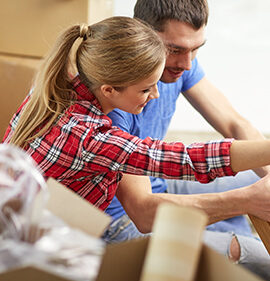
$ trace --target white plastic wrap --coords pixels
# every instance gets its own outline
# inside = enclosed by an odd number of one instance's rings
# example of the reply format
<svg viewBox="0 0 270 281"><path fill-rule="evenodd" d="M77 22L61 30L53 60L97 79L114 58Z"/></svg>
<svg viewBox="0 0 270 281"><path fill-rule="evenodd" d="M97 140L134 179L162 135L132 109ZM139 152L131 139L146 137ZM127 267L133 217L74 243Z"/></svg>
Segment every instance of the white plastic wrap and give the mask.
<svg viewBox="0 0 270 281"><path fill-rule="evenodd" d="M30 264L72 280L85 281L95 280L97 275L105 246L104 242L100 239L94 238L78 230L73 229L69 227L61 220L50 213L45 208L49 195L47 190L46 183L35 165L34 161L22 150L10 145L0 144L0 273L9 269Z"/></svg>
<svg viewBox="0 0 270 281"><path fill-rule="evenodd" d="M31 157L26 154L23 150L13 146L5 144L0 144L0 216L2 237L17 240L29 240L35 225L39 222L42 211L48 199L48 193L45 181L35 165Z"/></svg>

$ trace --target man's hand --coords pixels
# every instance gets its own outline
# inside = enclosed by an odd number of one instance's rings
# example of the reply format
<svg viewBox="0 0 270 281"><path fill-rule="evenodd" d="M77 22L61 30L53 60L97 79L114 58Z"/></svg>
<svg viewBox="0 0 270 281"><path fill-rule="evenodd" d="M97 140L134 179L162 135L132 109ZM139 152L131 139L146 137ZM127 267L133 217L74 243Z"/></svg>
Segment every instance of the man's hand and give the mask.
<svg viewBox="0 0 270 281"><path fill-rule="evenodd" d="M261 179L257 182L247 187L246 188L246 194L247 198L245 207L246 213L250 214L262 219L270 222L270 175L267 175Z"/></svg>

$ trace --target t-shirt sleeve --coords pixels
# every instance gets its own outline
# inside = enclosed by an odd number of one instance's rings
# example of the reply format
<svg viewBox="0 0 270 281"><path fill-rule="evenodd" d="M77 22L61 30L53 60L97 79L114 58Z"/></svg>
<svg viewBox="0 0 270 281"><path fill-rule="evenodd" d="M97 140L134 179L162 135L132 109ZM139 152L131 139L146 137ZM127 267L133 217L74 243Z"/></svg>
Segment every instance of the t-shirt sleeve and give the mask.
<svg viewBox="0 0 270 281"><path fill-rule="evenodd" d="M184 82L181 91L184 92L188 90L200 81L205 75L205 74L196 57L192 62L192 66L191 70L187 71L184 72L183 77Z"/></svg>
<svg viewBox="0 0 270 281"><path fill-rule="evenodd" d="M115 109L109 113L108 116L112 121L112 125L117 127L121 129L122 131L129 132L130 134L132 127L132 115L119 109Z"/></svg>

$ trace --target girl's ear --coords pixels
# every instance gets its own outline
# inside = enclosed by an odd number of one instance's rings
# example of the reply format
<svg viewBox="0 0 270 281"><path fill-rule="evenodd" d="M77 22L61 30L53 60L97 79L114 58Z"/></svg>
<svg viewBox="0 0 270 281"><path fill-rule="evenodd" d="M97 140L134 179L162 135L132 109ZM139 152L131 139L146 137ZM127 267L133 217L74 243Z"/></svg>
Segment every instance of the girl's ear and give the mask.
<svg viewBox="0 0 270 281"><path fill-rule="evenodd" d="M105 97L110 99L116 97L114 96L118 93L113 86L105 84L106 85L102 85L100 89L102 93Z"/></svg>

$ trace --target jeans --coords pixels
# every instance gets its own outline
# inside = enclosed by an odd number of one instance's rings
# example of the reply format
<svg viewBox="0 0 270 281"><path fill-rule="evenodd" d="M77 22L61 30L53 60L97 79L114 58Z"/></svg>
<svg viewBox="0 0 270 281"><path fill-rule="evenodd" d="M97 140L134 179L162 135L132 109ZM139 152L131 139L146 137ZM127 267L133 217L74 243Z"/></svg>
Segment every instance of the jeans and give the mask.
<svg viewBox="0 0 270 281"><path fill-rule="evenodd" d="M143 234L137 229L135 225L130 219L127 215L123 215L123 216L116 220L111 223L109 227L105 232L102 238L107 244L123 242L129 240L135 239L139 237L152 235L150 234Z"/></svg>

